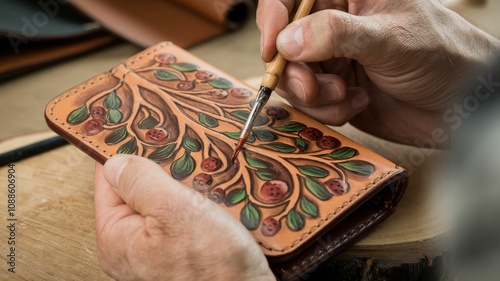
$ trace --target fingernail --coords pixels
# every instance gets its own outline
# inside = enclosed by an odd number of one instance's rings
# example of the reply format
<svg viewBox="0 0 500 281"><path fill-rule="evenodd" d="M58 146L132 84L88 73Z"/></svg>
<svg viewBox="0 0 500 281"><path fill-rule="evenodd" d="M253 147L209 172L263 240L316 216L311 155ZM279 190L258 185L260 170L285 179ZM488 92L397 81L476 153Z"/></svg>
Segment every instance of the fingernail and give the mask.
<svg viewBox="0 0 500 281"><path fill-rule="evenodd" d="M306 100L306 96L304 87L301 81L295 78L292 78L287 81L287 86L291 94L295 95L299 100L304 101Z"/></svg>
<svg viewBox="0 0 500 281"><path fill-rule="evenodd" d="M291 24L280 33L277 38L277 46L281 52L289 56L296 56L300 55L304 46L303 31L302 25L298 24Z"/></svg>
<svg viewBox="0 0 500 281"><path fill-rule="evenodd" d="M119 179L124 169L127 165L129 161L129 160L126 156L120 155L116 155L112 157L105 163L105 175L109 182L109 184L115 188L117 188L119 181Z"/></svg>
<svg viewBox="0 0 500 281"><path fill-rule="evenodd" d="M358 109L360 109L366 107L368 104L368 96L365 90L358 90L353 99L351 104L353 108Z"/></svg>
<svg viewBox="0 0 500 281"><path fill-rule="evenodd" d="M340 102L340 91L338 87L335 83L331 82L323 85L320 90L320 94L322 98L326 102Z"/></svg>

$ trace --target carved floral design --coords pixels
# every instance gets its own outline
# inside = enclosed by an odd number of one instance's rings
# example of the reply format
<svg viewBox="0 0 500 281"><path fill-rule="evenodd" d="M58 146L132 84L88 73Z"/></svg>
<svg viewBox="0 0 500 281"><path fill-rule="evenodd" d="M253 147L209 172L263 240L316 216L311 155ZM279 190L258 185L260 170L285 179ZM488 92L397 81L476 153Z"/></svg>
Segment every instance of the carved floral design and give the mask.
<svg viewBox="0 0 500 281"><path fill-rule="evenodd" d="M274 236L285 226L292 231L298 231L304 228L306 220L319 217L322 213L317 202L330 200L335 196L343 196L349 192L349 177L366 177L374 172L374 165L359 158L357 149L342 146L340 140L295 120L293 114L281 107L268 107L259 115L246 147L238 157L235 165L231 165L230 157L237 139L251 109L253 92L245 88L235 87L231 81L210 71L201 69L195 64L178 61L174 54L162 53L155 56L148 66L126 72L112 88L94 95L69 114L66 122L78 128L83 135L101 137L108 146L117 148L116 153L141 155L150 159L165 167L174 178L194 188L218 204L223 204L228 208L241 204L240 221L250 230L259 230L265 236Z"/></svg>

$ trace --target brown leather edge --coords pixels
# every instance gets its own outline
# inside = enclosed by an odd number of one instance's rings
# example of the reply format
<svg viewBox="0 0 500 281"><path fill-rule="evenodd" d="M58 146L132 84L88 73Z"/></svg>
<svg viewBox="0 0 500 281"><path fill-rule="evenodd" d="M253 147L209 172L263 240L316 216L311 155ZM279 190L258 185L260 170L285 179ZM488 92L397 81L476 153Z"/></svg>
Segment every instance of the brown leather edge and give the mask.
<svg viewBox="0 0 500 281"><path fill-rule="evenodd" d="M47 114L47 109L50 105L54 103L54 99L48 103L44 114L45 120L49 128L56 133L61 136L65 139L70 143L89 156L101 164L104 164L107 160L107 158L100 154L92 147L86 143L82 141L75 136L74 136L68 131L54 120L53 117ZM96 77L110 74L108 71L96 76ZM76 86L76 88L80 86Z"/></svg>
<svg viewBox="0 0 500 281"><path fill-rule="evenodd" d="M366 195L367 200L349 214L345 214L346 219L342 219L325 233L321 234L296 256L286 261L280 260L276 260L268 258L270 266L276 277L283 281L294 280L304 280L308 278L310 273L314 272L318 266L326 261L357 241L392 214L404 193L408 183L408 172L400 167L395 173L379 184L380 188L376 189L372 196Z"/></svg>

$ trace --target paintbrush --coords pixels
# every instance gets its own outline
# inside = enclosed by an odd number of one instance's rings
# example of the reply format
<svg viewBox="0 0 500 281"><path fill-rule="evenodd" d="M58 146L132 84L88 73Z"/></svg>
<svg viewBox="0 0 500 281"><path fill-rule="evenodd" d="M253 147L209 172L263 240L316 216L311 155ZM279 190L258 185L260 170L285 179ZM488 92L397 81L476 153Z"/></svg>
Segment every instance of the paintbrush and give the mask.
<svg viewBox="0 0 500 281"><path fill-rule="evenodd" d="M287 63L287 62L278 52L268 65L268 66L264 75L255 101L248 118L242 130L232 157L232 163L234 163L239 153L242 149L252 131L254 123L272 93L276 87L284 69ZM313 0L302 0L297 10L292 22L306 16L310 13L315 1Z"/></svg>

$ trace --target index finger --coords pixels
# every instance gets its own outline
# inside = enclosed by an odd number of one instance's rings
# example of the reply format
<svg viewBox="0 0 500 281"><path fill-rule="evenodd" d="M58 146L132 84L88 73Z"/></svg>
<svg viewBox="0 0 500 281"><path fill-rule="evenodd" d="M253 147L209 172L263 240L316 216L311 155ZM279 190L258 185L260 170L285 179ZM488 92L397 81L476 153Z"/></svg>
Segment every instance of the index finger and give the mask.
<svg viewBox="0 0 500 281"><path fill-rule="evenodd" d="M261 34L261 54L262 58L265 62L269 62L272 59L276 52L276 39L280 31L284 29L289 24L289 15L293 8L296 0L260 0L258 3L256 24Z"/></svg>

